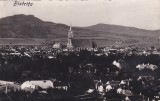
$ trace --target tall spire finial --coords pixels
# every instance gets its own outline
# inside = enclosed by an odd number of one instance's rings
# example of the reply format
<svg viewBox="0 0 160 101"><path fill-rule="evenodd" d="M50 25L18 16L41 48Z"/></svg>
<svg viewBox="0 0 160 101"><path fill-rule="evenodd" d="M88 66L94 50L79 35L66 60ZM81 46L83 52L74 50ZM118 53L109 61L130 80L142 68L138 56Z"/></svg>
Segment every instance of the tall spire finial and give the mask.
<svg viewBox="0 0 160 101"><path fill-rule="evenodd" d="M70 24L70 32L72 29L72 24Z"/></svg>

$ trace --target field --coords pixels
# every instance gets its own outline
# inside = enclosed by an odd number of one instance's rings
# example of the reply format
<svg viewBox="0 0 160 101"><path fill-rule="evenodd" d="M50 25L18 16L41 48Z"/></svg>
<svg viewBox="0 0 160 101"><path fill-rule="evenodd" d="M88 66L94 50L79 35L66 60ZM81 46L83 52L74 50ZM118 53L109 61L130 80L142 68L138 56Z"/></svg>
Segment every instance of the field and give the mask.
<svg viewBox="0 0 160 101"><path fill-rule="evenodd" d="M160 44L159 40L155 38L155 39L152 37L148 38L150 37L132 37L116 36L114 37L78 37L74 38L74 45L78 47L91 47L92 41L95 41L99 47L103 47L111 45L125 46L129 46L134 45L139 47L148 46L159 46ZM53 38L0 38L0 45L46 45L50 44L51 45L55 43L53 42L58 42L65 43L66 45L67 41L67 38L55 38L57 39Z"/></svg>

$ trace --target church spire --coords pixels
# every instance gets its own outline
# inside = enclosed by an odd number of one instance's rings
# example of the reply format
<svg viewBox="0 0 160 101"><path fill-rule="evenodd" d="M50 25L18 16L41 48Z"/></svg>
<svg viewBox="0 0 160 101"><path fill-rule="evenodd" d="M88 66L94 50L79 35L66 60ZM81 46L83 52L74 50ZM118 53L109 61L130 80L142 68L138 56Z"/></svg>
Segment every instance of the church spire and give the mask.
<svg viewBox="0 0 160 101"><path fill-rule="evenodd" d="M67 47L69 48L73 48L72 42L73 38L73 35L72 26L71 24L68 32L68 40Z"/></svg>
<svg viewBox="0 0 160 101"><path fill-rule="evenodd" d="M70 24L70 27L69 31L72 31L72 24Z"/></svg>

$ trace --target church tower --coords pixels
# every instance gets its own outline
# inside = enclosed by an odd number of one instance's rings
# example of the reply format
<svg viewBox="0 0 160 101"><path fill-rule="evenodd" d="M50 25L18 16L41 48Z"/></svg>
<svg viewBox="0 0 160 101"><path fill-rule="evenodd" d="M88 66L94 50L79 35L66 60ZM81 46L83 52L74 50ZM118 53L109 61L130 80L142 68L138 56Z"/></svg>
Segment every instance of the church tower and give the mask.
<svg viewBox="0 0 160 101"><path fill-rule="evenodd" d="M72 49L73 47L72 41L73 39L73 33L71 25L70 28L68 32L68 39L67 48Z"/></svg>

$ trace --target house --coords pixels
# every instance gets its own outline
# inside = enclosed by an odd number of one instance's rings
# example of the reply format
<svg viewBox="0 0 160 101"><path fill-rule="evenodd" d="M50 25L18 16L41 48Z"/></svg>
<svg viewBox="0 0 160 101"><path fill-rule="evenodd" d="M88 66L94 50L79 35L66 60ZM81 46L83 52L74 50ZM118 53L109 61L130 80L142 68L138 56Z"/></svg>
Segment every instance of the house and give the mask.
<svg viewBox="0 0 160 101"><path fill-rule="evenodd" d="M125 101L151 101L149 98L146 97L141 95L131 95L131 96L126 96L126 98ZM156 101L158 101L157 99ZM152 101L154 101L152 100ZM128 98L127 98L128 97Z"/></svg>
<svg viewBox="0 0 160 101"><path fill-rule="evenodd" d="M97 88L101 85L103 85L101 82L101 80L93 80L94 85L97 91L99 89Z"/></svg>
<svg viewBox="0 0 160 101"><path fill-rule="evenodd" d="M109 81L106 83L106 85L110 85L115 88L116 86L117 88L120 82L118 81Z"/></svg>
<svg viewBox="0 0 160 101"><path fill-rule="evenodd" d="M119 81L108 81L107 83L106 81L105 88L106 92L110 91L110 90L118 88L119 84Z"/></svg>
<svg viewBox="0 0 160 101"><path fill-rule="evenodd" d="M17 83L13 83L15 84L8 84L7 86L7 90L9 91L13 90L11 91L20 91L21 87L21 85Z"/></svg>
<svg viewBox="0 0 160 101"><path fill-rule="evenodd" d="M122 94L127 96L131 96L132 94L133 93L129 90L127 90L120 88L118 88L117 91L118 94Z"/></svg>
<svg viewBox="0 0 160 101"><path fill-rule="evenodd" d="M154 77L152 76L138 76L140 77L136 80L141 81L149 81L154 80Z"/></svg>
<svg viewBox="0 0 160 101"><path fill-rule="evenodd" d="M101 93L110 91L116 88L118 88L119 84L119 81L107 81L106 83L102 83L101 80L94 80L95 87L98 92Z"/></svg>
<svg viewBox="0 0 160 101"><path fill-rule="evenodd" d="M112 48L111 48L110 47L109 52L114 54L119 50Z"/></svg>
<svg viewBox="0 0 160 101"><path fill-rule="evenodd" d="M24 52L24 55L28 57L32 57L31 56L28 52Z"/></svg>
<svg viewBox="0 0 160 101"><path fill-rule="evenodd" d="M118 88L117 91L118 95L119 94L121 93L123 89L122 88Z"/></svg>
<svg viewBox="0 0 160 101"><path fill-rule="evenodd" d="M135 67L140 70L147 69L149 69L153 71L159 67L155 66L157 65L149 64L150 63L146 64L142 63L144 64L139 64Z"/></svg>
<svg viewBox="0 0 160 101"><path fill-rule="evenodd" d="M153 71L158 68L158 66L151 64L147 67Z"/></svg>
<svg viewBox="0 0 160 101"><path fill-rule="evenodd" d="M53 49L61 49L62 48L62 44L60 43L56 43L53 45Z"/></svg>
<svg viewBox="0 0 160 101"><path fill-rule="evenodd" d="M117 91L118 94L122 94L127 96L131 96L132 94L132 92L130 90L121 88L118 88Z"/></svg>
<svg viewBox="0 0 160 101"><path fill-rule="evenodd" d="M0 85L5 85L10 84L14 84L14 82L6 81L0 80Z"/></svg>
<svg viewBox="0 0 160 101"><path fill-rule="evenodd" d="M123 90L122 93L123 94L127 96L131 96L132 94L133 93L129 90Z"/></svg>
<svg viewBox="0 0 160 101"><path fill-rule="evenodd" d="M121 80L121 81L119 85L123 88L129 87L130 84L130 80Z"/></svg>
<svg viewBox="0 0 160 101"><path fill-rule="evenodd" d="M123 85L128 84L129 81L127 80L122 80L120 83L120 85Z"/></svg>
<svg viewBox="0 0 160 101"><path fill-rule="evenodd" d="M10 55L17 56L21 56L22 54L18 52L12 52L14 53L10 53Z"/></svg>
<svg viewBox="0 0 160 101"><path fill-rule="evenodd" d="M125 98L125 101L131 101L128 96Z"/></svg>
<svg viewBox="0 0 160 101"><path fill-rule="evenodd" d="M143 70L145 67L145 65L143 64L139 64L135 67L139 69L139 70Z"/></svg>
<svg viewBox="0 0 160 101"><path fill-rule="evenodd" d="M21 86L21 90L28 91L30 91L35 90L39 88L44 89L53 88L53 82L50 80L36 80L34 81L28 81L24 82Z"/></svg>
<svg viewBox="0 0 160 101"><path fill-rule="evenodd" d="M16 83L13 82L0 80L0 91L3 91L8 92L12 90L17 91L21 90L20 89L20 85Z"/></svg>
<svg viewBox="0 0 160 101"><path fill-rule="evenodd" d="M98 89L98 92L102 93L104 90L103 85L99 85L97 91Z"/></svg>
<svg viewBox="0 0 160 101"><path fill-rule="evenodd" d="M106 89L106 93L107 92L113 89L114 88L110 85L107 85L105 91Z"/></svg>
<svg viewBox="0 0 160 101"><path fill-rule="evenodd" d="M91 93L94 92L94 89L89 89L88 88L87 93Z"/></svg>
<svg viewBox="0 0 160 101"><path fill-rule="evenodd" d="M30 87L31 88L27 87L23 89L20 90L24 90L23 91L32 93L37 89Z"/></svg>
<svg viewBox="0 0 160 101"><path fill-rule="evenodd" d="M115 61L114 60L112 64L116 66L117 68L121 69L121 64L119 62Z"/></svg>
<svg viewBox="0 0 160 101"><path fill-rule="evenodd" d="M55 81L54 84L54 88L58 89L65 90L67 91L69 87L69 84L59 81Z"/></svg>
<svg viewBox="0 0 160 101"><path fill-rule="evenodd" d="M103 84L101 81L102 80L94 80L94 84L97 91L101 93L104 91Z"/></svg>

